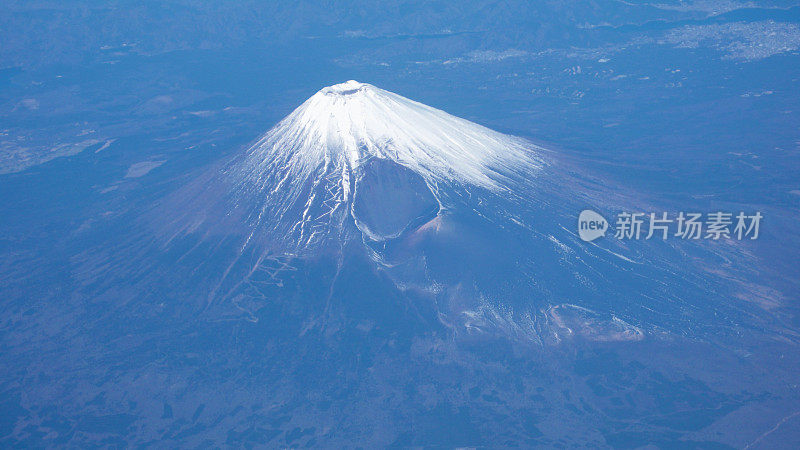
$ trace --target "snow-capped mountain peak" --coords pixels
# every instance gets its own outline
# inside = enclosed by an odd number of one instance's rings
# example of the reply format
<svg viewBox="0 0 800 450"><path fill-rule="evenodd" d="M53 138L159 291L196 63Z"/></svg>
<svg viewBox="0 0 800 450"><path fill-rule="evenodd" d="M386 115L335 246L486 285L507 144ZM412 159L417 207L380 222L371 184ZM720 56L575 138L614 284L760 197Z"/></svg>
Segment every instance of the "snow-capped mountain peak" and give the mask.
<svg viewBox="0 0 800 450"><path fill-rule="evenodd" d="M452 181L496 190L502 188L504 171L534 170L543 165L537 154L538 148L525 140L496 132L474 123L368 84L351 80L321 89L272 129L251 149L243 169L260 179L267 172L278 169L292 173L291 178L304 178L315 173L339 173L344 197L348 198L351 174L356 173L362 163L372 158L391 160L414 171L430 182Z"/></svg>
<svg viewBox="0 0 800 450"><path fill-rule="evenodd" d="M235 210L245 214L245 221L254 231L264 226L302 247L352 222L365 234L375 240L395 236L417 219L442 208L443 186L450 185L469 190L474 188L497 192L515 192L511 180L529 179L543 168L540 148L523 139L498 133L485 127L368 84L351 80L321 89L270 130L254 145L233 162L226 171L233 188L230 192Z"/></svg>

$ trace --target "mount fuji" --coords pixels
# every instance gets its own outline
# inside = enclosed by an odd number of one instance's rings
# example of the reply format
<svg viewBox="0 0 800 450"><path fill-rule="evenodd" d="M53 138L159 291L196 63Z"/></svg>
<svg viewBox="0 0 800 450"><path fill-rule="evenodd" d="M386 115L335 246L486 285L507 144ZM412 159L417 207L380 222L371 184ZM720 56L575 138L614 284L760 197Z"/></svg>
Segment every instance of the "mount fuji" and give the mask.
<svg viewBox="0 0 800 450"><path fill-rule="evenodd" d="M718 294L727 286L681 256L737 258L735 251L612 239L590 243L580 242L575 229L577 214L587 207L604 211L646 206L645 200L622 196L607 184L550 150L521 138L505 135L371 85L350 80L318 91L245 151L196 176L134 221L136 231L99 250L88 262L136 280L154 298L179 298L171 307L196 311L206 320L244 319L257 321L281 300L309 307L296 332L316 330L330 333L366 322L390 329L418 321L456 336L501 335L529 344L543 345L575 338L596 341L636 341L663 334L711 336L740 322L743 307ZM292 286L288 280L302 275L310 285ZM691 309L704 320L685 320L685 310ZM366 313L366 309L392 320L385 324Z"/></svg>
<svg viewBox="0 0 800 450"><path fill-rule="evenodd" d="M588 163L524 138L506 135L368 84L350 81L321 89L248 146L128 192L94 209L94 219L43 252L55 261L44 270L32 265L44 301L33 299L15 316L14 351L3 359L29 386L18 402L59 435L77 445L125 435L125 445L171 442L176 445L283 446L515 446L646 445L655 437L668 444L703 438L691 434L759 396L748 392L761 373L741 342L772 344L796 339L758 300L769 296L746 270L752 256L729 242L619 239L609 235L587 243L578 238L577 217L587 208L609 218L618 211L658 211L661 206L595 174ZM734 369L724 373L702 369L711 365Z"/></svg>
<svg viewBox="0 0 800 450"><path fill-rule="evenodd" d="M512 1L201 1L5 0L0 8L0 448L249 448L800 449L800 0ZM639 238L620 234L626 213L642 219ZM699 216L692 237L683 220Z"/></svg>

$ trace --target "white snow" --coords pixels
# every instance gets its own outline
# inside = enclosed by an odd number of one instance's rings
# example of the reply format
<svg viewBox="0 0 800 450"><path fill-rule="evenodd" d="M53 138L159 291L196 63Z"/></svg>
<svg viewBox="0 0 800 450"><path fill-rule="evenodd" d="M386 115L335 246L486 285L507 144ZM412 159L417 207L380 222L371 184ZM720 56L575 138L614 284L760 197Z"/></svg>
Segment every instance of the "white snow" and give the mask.
<svg viewBox="0 0 800 450"><path fill-rule="evenodd" d="M391 160L418 173L435 193L439 184L453 183L466 187L479 187L498 192L512 192L511 180L529 180L545 165L539 155L541 148L521 138L505 135L371 85L352 81L322 88L269 131L244 154L224 170L235 187L230 193L235 204L242 209L250 226L262 225L282 230L303 248L330 231L340 229L343 221L350 220L352 200L363 172L361 166L372 158Z"/></svg>
<svg viewBox="0 0 800 450"><path fill-rule="evenodd" d="M252 148L242 169L261 181L265 173L276 170L289 173L290 180L302 180L321 172L338 174L344 201L349 196L351 175L369 157L390 159L411 169L430 181L454 181L495 190L503 189L504 173L525 171L529 174L542 166L542 161L537 155L538 147L522 139L502 134L476 124L371 85L353 80L321 89L272 129Z"/></svg>

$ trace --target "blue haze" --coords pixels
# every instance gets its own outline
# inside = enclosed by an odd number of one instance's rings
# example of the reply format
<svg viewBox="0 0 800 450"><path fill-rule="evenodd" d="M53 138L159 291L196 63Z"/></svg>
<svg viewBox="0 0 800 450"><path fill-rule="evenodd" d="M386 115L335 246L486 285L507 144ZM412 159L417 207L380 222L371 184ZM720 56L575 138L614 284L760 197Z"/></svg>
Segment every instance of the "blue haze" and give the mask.
<svg viewBox="0 0 800 450"><path fill-rule="evenodd" d="M800 360L798 356L800 255L800 6L797 2L677 1L431 2L184 2L6 1L0 8L0 446L6 448L77 447L531 447L796 448L800 445ZM202 206L222 195L208 178L319 89L351 79L369 83L504 133L524 137L550 150L558 168L518 185L526 208L487 192L452 190L453 235L408 249L406 237L384 244L344 238L310 255L246 253L231 263L242 230L219 226L164 240L174 225L207 212ZM586 207L610 217L620 210L762 212L765 218L757 241L622 244L607 236L594 247L574 239L577 216ZM379 230L415 229L432 218L438 208L415 174L376 162L363 174L372 188L354 210ZM387 215L382 197L412 204L395 218ZM509 226L507 211L517 211L530 229Z"/></svg>

